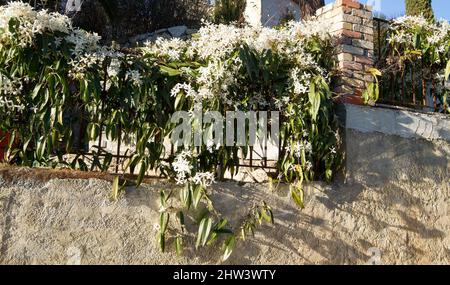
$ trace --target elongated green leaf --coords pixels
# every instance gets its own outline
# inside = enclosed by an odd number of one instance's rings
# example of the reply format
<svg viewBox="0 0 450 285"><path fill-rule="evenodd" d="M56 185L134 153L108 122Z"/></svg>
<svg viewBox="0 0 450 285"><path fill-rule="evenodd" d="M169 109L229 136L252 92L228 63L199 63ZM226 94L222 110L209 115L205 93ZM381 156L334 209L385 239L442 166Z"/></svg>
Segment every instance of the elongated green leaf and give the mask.
<svg viewBox="0 0 450 285"><path fill-rule="evenodd" d="M319 92L317 92L315 83L313 81L310 86L309 95L309 97L308 95L310 105L309 112L313 121L316 121L317 119L318 112L320 108L321 100L321 96Z"/></svg>
<svg viewBox="0 0 450 285"><path fill-rule="evenodd" d="M184 213L181 211L180 211L177 213L177 217L179 221L183 231L184 231L184 227L185 223Z"/></svg>
<svg viewBox="0 0 450 285"><path fill-rule="evenodd" d="M159 233L157 236L157 242L162 253L163 252L164 254L165 250L165 235L163 233Z"/></svg>
<svg viewBox="0 0 450 285"><path fill-rule="evenodd" d="M166 208L167 206L167 202L166 195L164 190L161 190L160 193L160 203L161 207Z"/></svg>
<svg viewBox="0 0 450 285"><path fill-rule="evenodd" d="M298 186L293 186L295 187L291 187L291 195L294 201L300 209L304 209L304 205L303 190Z"/></svg>
<svg viewBox="0 0 450 285"><path fill-rule="evenodd" d="M222 260L225 261L230 257L235 247L236 243L236 237L233 235L232 235L225 241L224 246L224 252Z"/></svg>
<svg viewBox="0 0 450 285"><path fill-rule="evenodd" d="M167 74L167 75L172 77L173 76L177 76L181 74L182 72L179 70L175 69L165 66L161 66L160 68L162 72L168 73Z"/></svg>
<svg viewBox="0 0 450 285"><path fill-rule="evenodd" d="M32 93L32 98L33 100L39 95L42 85L43 84L40 84L36 85Z"/></svg>
<svg viewBox="0 0 450 285"><path fill-rule="evenodd" d="M192 200L194 208L194 209L198 209L197 208L203 196L203 191L204 191L202 186L200 185L196 185L193 190L192 196Z"/></svg>
<svg viewBox="0 0 450 285"><path fill-rule="evenodd" d="M8 143L8 149L9 151L12 147L15 141L16 136L16 132L15 130L11 132ZM0 139L1 141L1 137Z"/></svg>
<svg viewBox="0 0 450 285"><path fill-rule="evenodd" d="M165 212L162 212L160 215L160 232L164 235L167 229L170 216L169 213Z"/></svg>
<svg viewBox="0 0 450 285"><path fill-rule="evenodd" d="M38 159L41 160L43 158L46 147L47 141L46 137L42 137L38 140L37 145L37 150L36 154Z"/></svg>
<svg viewBox="0 0 450 285"><path fill-rule="evenodd" d="M181 256L183 252L183 240L181 236L177 236L175 240L175 244L176 252L178 256Z"/></svg>
<svg viewBox="0 0 450 285"><path fill-rule="evenodd" d="M148 169L148 165L145 159L141 161L141 165L139 174L136 182L137 186L140 186L145 176L146 172Z"/></svg>
<svg viewBox="0 0 450 285"><path fill-rule="evenodd" d="M226 234L233 234L233 233L230 229L226 229L225 227L228 223L228 220L224 219L221 219L220 221L213 226L213 229L209 239L207 243L207 245L211 245L212 244L218 239L219 235Z"/></svg>
<svg viewBox="0 0 450 285"><path fill-rule="evenodd" d="M211 232L212 226L212 219L209 217L205 217L207 218L203 218L199 226L196 244L196 248L198 248L200 246L205 246L208 240L209 236Z"/></svg>
<svg viewBox="0 0 450 285"><path fill-rule="evenodd" d="M189 210L192 202L191 203L191 199L192 201L190 188L187 184L185 187L180 190L180 199L185 208Z"/></svg>
<svg viewBox="0 0 450 285"><path fill-rule="evenodd" d="M269 223L273 223L273 215L270 210L262 209L261 212L261 217L266 221Z"/></svg>
<svg viewBox="0 0 450 285"><path fill-rule="evenodd" d="M174 105L174 108L177 109L181 106L183 105L185 95L183 93L179 93L176 97Z"/></svg>

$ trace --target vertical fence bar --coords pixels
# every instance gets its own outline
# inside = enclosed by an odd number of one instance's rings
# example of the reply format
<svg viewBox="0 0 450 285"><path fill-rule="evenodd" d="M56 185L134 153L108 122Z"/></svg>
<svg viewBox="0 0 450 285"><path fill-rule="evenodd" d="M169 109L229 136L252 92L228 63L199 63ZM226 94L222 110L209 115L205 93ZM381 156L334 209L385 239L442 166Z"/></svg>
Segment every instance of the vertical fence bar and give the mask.
<svg viewBox="0 0 450 285"><path fill-rule="evenodd" d="M252 171L253 167L253 147L251 146L249 147L250 151L250 168Z"/></svg>
<svg viewBox="0 0 450 285"><path fill-rule="evenodd" d="M422 92L422 101L423 107L427 107L426 96L427 91L426 88L426 81L424 75L424 64L423 55L422 57L421 64L421 68Z"/></svg>
<svg viewBox="0 0 450 285"><path fill-rule="evenodd" d="M432 80L431 96L433 99L433 106L435 113L437 110L437 105L436 88L436 83L434 77Z"/></svg>
<svg viewBox="0 0 450 285"><path fill-rule="evenodd" d="M416 85L415 78L415 69L413 64L411 67L411 74L412 88L413 104L416 105L416 91L415 87L416 89L415 83Z"/></svg>
<svg viewBox="0 0 450 285"><path fill-rule="evenodd" d="M405 73L403 72L406 72L406 66L405 69L402 73L400 80L401 80L401 102L404 103L405 103Z"/></svg>
<svg viewBox="0 0 450 285"><path fill-rule="evenodd" d="M390 87L389 89L391 94L390 96L392 101L395 101L396 92L394 92L395 81L396 81L395 77L393 73L391 73L390 76Z"/></svg>

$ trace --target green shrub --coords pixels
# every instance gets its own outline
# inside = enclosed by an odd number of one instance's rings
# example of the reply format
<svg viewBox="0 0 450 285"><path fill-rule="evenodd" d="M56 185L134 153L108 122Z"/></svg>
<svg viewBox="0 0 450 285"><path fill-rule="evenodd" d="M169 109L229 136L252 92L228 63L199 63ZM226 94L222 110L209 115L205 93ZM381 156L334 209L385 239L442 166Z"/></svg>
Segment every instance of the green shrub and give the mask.
<svg viewBox="0 0 450 285"><path fill-rule="evenodd" d="M242 27L207 24L200 29L198 35L187 41L161 39L143 48L122 51L100 45L98 36L73 27L69 18L56 13L38 12L18 1L0 8L0 130L10 132L11 138L6 157L9 162L34 167L69 167L74 169L109 171L113 156L97 144L89 164L83 151L75 147L74 125L87 125L78 129L85 143L98 141L103 131L111 141L118 142L125 137L133 139L136 146L122 166L126 171L137 175L136 185L141 184L148 170L160 170L162 174L183 185L178 191L182 207L173 207L170 193L161 192L161 218L158 242L163 251L167 240L174 238L177 252L181 252L184 234L183 216L201 205L206 209L198 223L197 248L214 243L223 238L224 259L228 258L237 241L252 233L263 222L273 222L271 209L265 202L250 209L247 219L234 231L226 228L228 221L215 211L207 189L214 177L223 178L225 171L236 172L239 167L239 152L246 154L251 150L249 146L202 145L199 149L190 144L187 150L175 149L173 154L165 159L164 139L170 138L175 125L171 120L171 114L181 110L193 112L199 104L204 112L211 111L223 113L229 110L254 111L279 111L281 119L280 130L281 151L277 166L278 174L276 180L293 183L291 194L294 202L303 207L302 182L317 179L330 181L340 165L341 156L338 150L338 132L329 83L334 66L332 38L319 22L290 23L279 29ZM112 199L117 199L124 184L115 178ZM175 229L168 222L175 215L180 228ZM191 119L192 128L196 127L196 121ZM211 128L210 123L202 127Z"/></svg>

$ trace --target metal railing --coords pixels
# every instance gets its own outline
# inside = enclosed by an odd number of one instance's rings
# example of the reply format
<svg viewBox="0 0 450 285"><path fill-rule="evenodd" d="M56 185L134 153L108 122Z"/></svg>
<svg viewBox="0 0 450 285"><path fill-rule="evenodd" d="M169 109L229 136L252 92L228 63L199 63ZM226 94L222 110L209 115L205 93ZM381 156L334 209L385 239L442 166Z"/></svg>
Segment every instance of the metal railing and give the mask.
<svg viewBox="0 0 450 285"><path fill-rule="evenodd" d="M379 103L384 104L410 108L427 112L446 112L448 104L444 98L445 89L440 90L437 86L437 82L429 68L425 68L423 59L415 61L404 61L401 66L393 62L389 62L390 59L387 53L388 49L387 37L391 22L388 20L378 18L374 18L374 25L375 67L382 71L383 74L380 80L380 96Z"/></svg>

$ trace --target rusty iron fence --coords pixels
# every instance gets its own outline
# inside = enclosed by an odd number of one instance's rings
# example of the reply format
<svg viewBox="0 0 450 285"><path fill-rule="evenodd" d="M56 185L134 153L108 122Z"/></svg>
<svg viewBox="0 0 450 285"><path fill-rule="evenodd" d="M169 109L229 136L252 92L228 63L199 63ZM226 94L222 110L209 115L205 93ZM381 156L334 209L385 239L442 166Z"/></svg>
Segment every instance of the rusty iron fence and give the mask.
<svg viewBox="0 0 450 285"><path fill-rule="evenodd" d="M387 35L392 21L379 18L374 18L374 25L375 67L382 71L383 74L380 80L380 98L378 103L393 106L404 107L426 112L438 112L445 113L447 110L448 103L444 96L448 85L440 91L437 87L438 83L428 68L424 67L424 59L416 61L405 61L401 67L393 62L389 62Z"/></svg>
<svg viewBox="0 0 450 285"><path fill-rule="evenodd" d="M108 140L103 130L96 141L87 141L86 124L80 115L79 121L73 128L79 134L73 138L72 151L68 154L70 157L69 161L76 161L79 159L86 163L83 170L100 171L111 173L136 175L125 167L127 161L133 157L136 145L133 138L125 133L119 128L119 139L116 141ZM277 172L277 163L283 152L283 146L279 145L275 150L272 145L272 155L268 155L271 151L267 143L262 146L255 147L251 146L247 146L247 153L245 154L239 150L234 163L235 170L242 168L251 170L262 169L268 172ZM169 140L162 142L166 148L161 157L161 161L170 162L177 150ZM149 169L145 177L159 176L158 169ZM107 169L102 169L101 165L104 165L107 160ZM230 172L232 179L236 173Z"/></svg>

